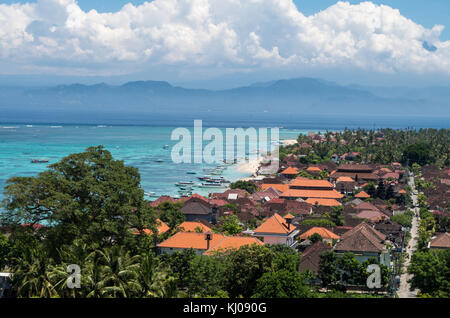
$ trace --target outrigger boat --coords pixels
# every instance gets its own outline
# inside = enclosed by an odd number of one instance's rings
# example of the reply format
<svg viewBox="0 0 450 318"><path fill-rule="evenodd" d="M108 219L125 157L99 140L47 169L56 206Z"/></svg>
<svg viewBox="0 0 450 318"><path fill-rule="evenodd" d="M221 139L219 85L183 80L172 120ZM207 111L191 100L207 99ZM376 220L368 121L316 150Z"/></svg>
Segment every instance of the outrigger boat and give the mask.
<svg viewBox="0 0 450 318"><path fill-rule="evenodd" d="M49 161L50 160L42 159L33 159L32 158L31 163L48 163Z"/></svg>

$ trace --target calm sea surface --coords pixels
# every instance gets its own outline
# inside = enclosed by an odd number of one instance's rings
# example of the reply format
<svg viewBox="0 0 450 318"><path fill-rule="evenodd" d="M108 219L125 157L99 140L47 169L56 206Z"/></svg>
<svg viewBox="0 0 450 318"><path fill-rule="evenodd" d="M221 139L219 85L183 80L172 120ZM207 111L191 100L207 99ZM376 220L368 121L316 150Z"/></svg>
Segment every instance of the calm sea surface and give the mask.
<svg viewBox="0 0 450 318"><path fill-rule="evenodd" d="M202 169L212 168L217 165L197 164L174 164L171 159L171 148L179 141L172 141L170 137L173 130L177 127L185 127L192 130L193 122L188 119L175 121L171 124L142 126L97 124L86 125L53 123L49 124L35 124L30 121L17 124L11 123L2 123L0 118L0 200L4 198L3 191L7 179L16 176L35 176L40 172L45 170L48 164L31 164L31 159L47 159L51 164L70 154L84 151L87 147L101 145L111 152L115 159L124 160L126 165L138 167L141 177L141 185L146 193L153 192L157 195L178 195L178 189L174 184L179 181L190 181L201 182L196 178L209 173ZM270 123L269 118L251 122L230 120L226 121L214 120L209 121L209 126L233 128L238 127L285 127L280 129L280 139L296 139L299 133L304 133L311 131L342 130L346 127L355 128L373 128L376 120L367 118L353 119L349 118L317 117L293 121L276 119ZM384 118L384 125L380 124L381 120L377 119L377 127L383 126L392 128L421 127L448 128L448 121L436 119L424 119L416 118L408 121L401 118ZM235 164L230 166L221 174L232 182L250 174L237 171ZM210 192L222 192L224 189L194 188L196 193L205 195ZM169 149L165 149L164 145L169 145ZM192 174L187 172L196 172Z"/></svg>

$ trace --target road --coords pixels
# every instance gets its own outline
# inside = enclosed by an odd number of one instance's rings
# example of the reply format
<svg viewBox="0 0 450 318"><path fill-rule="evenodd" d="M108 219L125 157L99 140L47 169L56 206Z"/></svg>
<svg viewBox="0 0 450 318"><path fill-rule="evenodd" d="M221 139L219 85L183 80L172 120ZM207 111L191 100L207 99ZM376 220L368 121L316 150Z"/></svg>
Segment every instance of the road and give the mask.
<svg viewBox="0 0 450 318"><path fill-rule="evenodd" d="M416 249L417 245L418 232L419 220L419 208L414 208L414 211L418 217L414 217L413 219L411 231L411 238L406 249L407 256L403 265L404 274L401 275L400 280L400 286L397 292L398 298L414 298L417 296L418 290L410 291L410 285L408 282L412 275L406 273L407 271L407 267L409 266L412 255ZM413 190L412 199L415 207L417 203L417 195L413 193L416 191L413 177L410 177L409 184Z"/></svg>

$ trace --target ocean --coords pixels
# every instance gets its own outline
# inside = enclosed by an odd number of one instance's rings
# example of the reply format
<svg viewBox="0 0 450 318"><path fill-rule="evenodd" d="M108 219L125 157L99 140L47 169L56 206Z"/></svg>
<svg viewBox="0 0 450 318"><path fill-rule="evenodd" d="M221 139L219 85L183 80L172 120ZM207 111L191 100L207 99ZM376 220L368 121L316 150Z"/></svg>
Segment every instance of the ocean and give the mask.
<svg viewBox="0 0 450 318"><path fill-rule="evenodd" d="M4 188L8 179L17 176L35 176L46 169L49 164L53 163L70 154L80 152L91 146L102 145L111 152L115 159L123 160L126 165L137 167L141 175L141 186L147 194L154 193L154 197L147 197L150 201L161 195L179 195L179 190L174 183L181 181L201 182L196 178L210 173L203 170L213 168L218 164L174 164L171 159L171 149L178 141L170 140L171 132L178 127L185 127L192 130L193 122L188 119L175 121L169 124L156 121L151 125L121 125L104 123L88 124L34 123L30 121L26 123L0 123L0 189ZM374 118L350 118L338 120L325 116L294 121L290 120L274 120L271 126L268 119L250 121L223 120L215 119L204 124L204 129L209 126L233 128L240 127L279 127L280 140L287 139L296 139L298 135L309 131L342 130L346 127L353 128L375 128ZM390 128L425 127L444 128L448 127L448 121L415 118L413 122L398 118L387 118L383 125ZM222 173L223 177L231 181L250 176L248 172L239 171L235 165L229 165ZM222 192L226 189L204 188L194 188L194 192L203 195L213 192ZM31 163L31 159L47 159L50 163ZM0 200L4 199L3 191L0 191ZM378 119L377 127L383 126Z"/></svg>

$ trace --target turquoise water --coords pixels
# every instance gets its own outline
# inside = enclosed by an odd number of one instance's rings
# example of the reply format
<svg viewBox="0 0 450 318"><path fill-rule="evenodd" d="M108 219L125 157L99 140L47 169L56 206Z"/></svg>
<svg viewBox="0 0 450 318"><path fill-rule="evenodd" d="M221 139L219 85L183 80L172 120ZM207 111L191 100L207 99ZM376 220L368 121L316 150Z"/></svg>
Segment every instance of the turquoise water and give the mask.
<svg viewBox="0 0 450 318"><path fill-rule="evenodd" d="M178 188L173 184L179 181L192 181L200 183L197 177L209 174L202 169L216 167L217 164L174 164L171 159L171 149L178 141L169 140L174 127L79 125L45 125L1 124L0 129L0 189L4 188L7 179L17 176L35 176L40 172L44 171L49 164L53 163L70 154L84 151L87 147L101 145L111 152L115 159L123 160L126 165L137 167L141 175L141 185L145 192L153 192L157 195L178 195ZM235 165L229 165L222 175L231 182L250 174L238 171ZM299 133L303 133L307 130L280 129L280 139L296 139ZM210 192L222 192L226 189L204 188L194 188L196 193L206 195ZM31 163L31 159L47 159L50 163ZM0 192L0 200L4 198L3 191ZM188 174L188 172L195 170L196 174ZM169 145L169 149L164 149L164 145Z"/></svg>

